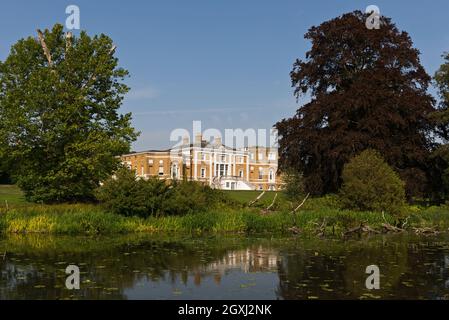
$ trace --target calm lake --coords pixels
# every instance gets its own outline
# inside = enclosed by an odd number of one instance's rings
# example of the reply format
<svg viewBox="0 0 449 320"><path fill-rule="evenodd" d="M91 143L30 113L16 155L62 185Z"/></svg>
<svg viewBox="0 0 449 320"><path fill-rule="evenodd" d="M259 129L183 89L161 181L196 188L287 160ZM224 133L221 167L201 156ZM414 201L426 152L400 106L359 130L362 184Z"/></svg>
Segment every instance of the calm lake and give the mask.
<svg viewBox="0 0 449 320"><path fill-rule="evenodd" d="M449 299L449 236L445 234L429 237L410 235L378 236L353 240L324 240L304 237L292 238L248 237L240 236L205 236L199 237L159 236L80 237L10 236L0 239L0 299ZM65 286L67 265L77 265L81 272L81 290L69 291ZM366 268L370 265L377 265L380 269L380 290L368 291L365 286Z"/></svg>

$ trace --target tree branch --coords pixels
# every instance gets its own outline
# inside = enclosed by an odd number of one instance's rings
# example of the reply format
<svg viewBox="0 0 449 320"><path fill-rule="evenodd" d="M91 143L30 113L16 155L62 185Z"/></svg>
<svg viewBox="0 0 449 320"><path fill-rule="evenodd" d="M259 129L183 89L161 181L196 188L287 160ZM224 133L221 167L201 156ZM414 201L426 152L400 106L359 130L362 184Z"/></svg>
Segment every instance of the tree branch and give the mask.
<svg viewBox="0 0 449 320"><path fill-rule="evenodd" d="M72 42L73 36L72 32L67 32L66 37L66 54L72 46Z"/></svg>
<svg viewBox="0 0 449 320"><path fill-rule="evenodd" d="M82 85L81 89L84 89L91 81L95 81L96 79L96 69L91 75L86 83ZM117 46L115 45L113 45L110 50L109 53L110 56L113 56L117 48Z"/></svg>
<svg viewBox="0 0 449 320"><path fill-rule="evenodd" d="M44 36L41 30L39 28L37 31L39 40L43 50L48 62L49 66L52 67L53 65L53 64L50 52L45 42Z"/></svg>
<svg viewBox="0 0 449 320"><path fill-rule="evenodd" d="M310 195L310 193L307 194L307 195L300 205L290 213L295 214L305 203L309 197Z"/></svg>
<svg viewBox="0 0 449 320"><path fill-rule="evenodd" d="M261 199L266 192L267 191L263 191L256 199L249 203L249 206L251 206Z"/></svg>
<svg viewBox="0 0 449 320"><path fill-rule="evenodd" d="M274 205L276 201L278 194L279 193L276 193L272 203L271 203L269 207L268 206L266 210L269 211Z"/></svg>

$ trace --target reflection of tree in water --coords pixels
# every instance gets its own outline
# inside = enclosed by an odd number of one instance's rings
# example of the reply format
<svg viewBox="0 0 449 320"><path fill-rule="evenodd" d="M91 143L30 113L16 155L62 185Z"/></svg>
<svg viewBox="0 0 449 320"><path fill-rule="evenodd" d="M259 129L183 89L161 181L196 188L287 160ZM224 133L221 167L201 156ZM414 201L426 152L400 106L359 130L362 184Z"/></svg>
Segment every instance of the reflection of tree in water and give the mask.
<svg viewBox="0 0 449 320"><path fill-rule="evenodd" d="M445 284L448 279L449 249L446 238L420 238L403 236L391 237L377 237L368 240L350 241L307 239L284 239L274 240L233 237L225 238L216 237L194 239L190 238L146 237L116 238L55 238L26 236L9 238L0 242L0 252L7 250L8 254L4 262L0 256L0 299L57 299L72 298L95 299L126 299L125 291L147 282L182 283L186 285L190 282L200 287L206 277L220 284L229 273L277 272L279 276L277 296L284 299L305 299L315 297L325 299L366 298L447 298ZM82 286L80 291L65 290L65 269L70 263L80 266ZM365 289L365 267L372 264L379 265L382 274L380 291L369 291Z"/></svg>
<svg viewBox="0 0 449 320"><path fill-rule="evenodd" d="M440 241L430 240L417 244L413 244L409 246L408 255L409 265L412 266L405 274L401 275L401 279L394 289L403 291L410 296L421 297L427 299L442 299L449 300L449 293L447 283L449 280L449 263L448 259L449 255L449 246L447 241Z"/></svg>
<svg viewBox="0 0 449 320"><path fill-rule="evenodd" d="M280 251L281 261L278 266L279 285L277 293L280 298L291 300L296 299L304 299L310 297L321 297L321 289L318 285L325 285L327 282L332 288L342 285L342 266L338 258L331 255L317 254L318 248L310 249L301 246Z"/></svg>
<svg viewBox="0 0 449 320"><path fill-rule="evenodd" d="M278 272L280 280L277 295L284 299L306 299L310 298L331 299L357 299L361 298L402 299L412 299L421 298L430 299L447 298L444 279L449 279L448 270L445 266L445 257L449 252L446 242L440 243L420 238L404 236L393 237L380 237L366 241L333 242L327 241L313 241L305 244L301 242L293 248L280 251L281 261ZM368 276L365 272L366 267L373 264L379 266L381 273L381 290L366 290L365 281Z"/></svg>
<svg viewBox="0 0 449 320"><path fill-rule="evenodd" d="M125 289L134 287L137 282L152 281L150 282L167 281L174 283L179 280L186 285L190 276L195 284L200 285L203 277L211 277L219 284L226 265L230 268L238 267L252 269L262 269L264 261L272 263L273 255L268 259L260 246L253 250L246 247L246 243L240 239L225 241L216 239L183 241L179 240L138 240L132 239L123 243L91 243L96 240L74 242L72 238L63 246L54 238L35 238L11 238L7 243L9 253L5 262L0 261L0 268L2 275L0 281L0 299L26 298L31 299L55 299L72 298L95 299L123 299ZM70 264L78 265L81 270L81 291L70 291L65 288L65 268ZM64 243L65 237L58 241Z"/></svg>

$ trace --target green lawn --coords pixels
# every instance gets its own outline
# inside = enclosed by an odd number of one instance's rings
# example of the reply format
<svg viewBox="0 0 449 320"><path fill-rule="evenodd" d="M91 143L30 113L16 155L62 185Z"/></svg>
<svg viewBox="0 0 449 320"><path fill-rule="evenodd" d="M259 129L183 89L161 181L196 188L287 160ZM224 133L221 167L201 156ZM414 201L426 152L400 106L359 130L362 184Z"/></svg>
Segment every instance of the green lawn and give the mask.
<svg viewBox="0 0 449 320"><path fill-rule="evenodd" d="M261 195L263 191L225 191L226 194L228 194L230 198L240 203L244 204L248 204L253 201L260 195ZM271 192L266 192L263 196L258 202L258 203L263 204L267 204L267 206L270 205L274 198L277 192ZM282 195L282 193L278 191L278 197Z"/></svg>
<svg viewBox="0 0 449 320"><path fill-rule="evenodd" d="M5 201L12 205L23 204L27 203L21 191L17 186L13 185L0 185L0 205L5 205ZM239 202L243 204L248 204L252 201L256 199L263 191L225 191L232 199ZM272 202L275 196L276 192L266 192L264 196L260 199L259 203L263 204L268 203L268 205Z"/></svg>
<svg viewBox="0 0 449 320"><path fill-rule="evenodd" d="M22 192L21 191L17 186L11 185L0 185L0 206L5 206L7 201L9 205L11 204L15 205L20 204L22 204L26 202Z"/></svg>

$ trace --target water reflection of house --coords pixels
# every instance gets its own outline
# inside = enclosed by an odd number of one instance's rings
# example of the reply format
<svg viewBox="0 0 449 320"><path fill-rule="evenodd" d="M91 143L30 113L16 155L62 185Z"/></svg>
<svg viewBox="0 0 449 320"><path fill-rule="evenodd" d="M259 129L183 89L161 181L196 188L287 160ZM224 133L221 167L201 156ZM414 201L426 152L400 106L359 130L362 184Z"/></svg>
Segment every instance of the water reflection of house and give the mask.
<svg viewBox="0 0 449 320"><path fill-rule="evenodd" d="M237 251L233 251L229 253L221 259L205 266L206 271L215 271L221 273L223 273L231 269L239 269L245 273L265 271L275 271L277 267L278 256L277 252L264 250L261 246L255 249L249 249Z"/></svg>
<svg viewBox="0 0 449 320"><path fill-rule="evenodd" d="M207 277L212 275L215 283L219 284L223 275L232 270L237 270L245 273L262 272L276 272L278 263L278 255L277 251L264 249L263 247L259 246L260 247L250 248L243 250L232 251L228 253L222 258L211 263L209 263L195 270L193 280L196 285L200 285L202 278Z"/></svg>

